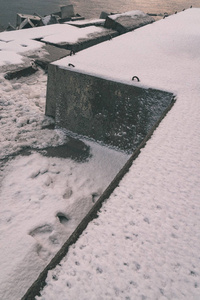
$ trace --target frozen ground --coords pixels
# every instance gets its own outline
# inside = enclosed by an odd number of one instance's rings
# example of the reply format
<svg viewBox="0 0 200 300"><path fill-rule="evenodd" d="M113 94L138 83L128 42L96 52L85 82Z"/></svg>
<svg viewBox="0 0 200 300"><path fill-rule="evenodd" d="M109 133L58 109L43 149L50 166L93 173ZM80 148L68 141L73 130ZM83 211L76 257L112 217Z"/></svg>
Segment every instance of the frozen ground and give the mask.
<svg viewBox="0 0 200 300"><path fill-rule="evenodd" d="M47 157L37 151L50 146L58 146L68 142L65 133L59 130L51 130L47 127L53 124L53 119L44 116L47 77L41 70L36 73L30 77L9 81L5 80L1 72L0 77L1 94L0 99L0 142L1 146L0 153L0 264L0 300L13 300L20 299L46 265L73 231L100 195L127 160L127 156L119 152L99 146L94 143L84 142L91 148L88 158L81 163L68 158ZM84 152L86 146L82 146Z"/></svg>
<svg viewBox="0 0 200 300"><path fill-rule="evenodd" d="M70 61L82 72L92 73L104 77L129 82L134 74L140 77L142 83L134 83L167 90L176 93L177 100L173 108L166 116L119 185L102 208L97 219L91 222L75 244L71 246L68 253L59 266L48 273L47 285L42 292L42 296L37 298L42 300L91 299L153 299L200 299L200 146L200 85L199 81L200 67L200 9L190 9L107 42L84 51L75 56L60 61L55 63L65 68Z"/></svg>

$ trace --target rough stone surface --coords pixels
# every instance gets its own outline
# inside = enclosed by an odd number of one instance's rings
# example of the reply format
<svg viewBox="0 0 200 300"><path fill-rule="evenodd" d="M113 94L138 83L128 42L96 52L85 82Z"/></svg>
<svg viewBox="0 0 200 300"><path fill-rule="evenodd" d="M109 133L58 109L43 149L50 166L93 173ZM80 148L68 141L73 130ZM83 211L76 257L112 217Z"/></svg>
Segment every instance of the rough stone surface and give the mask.
<svg viewBox="0 0 200 300"><path fill-rule="evenodd" d="M132 85L127 85L84 74L78 73L69 69L63 69L54 65L50 65L49 72L47 90L46 115L55 117L56 125L67 129L80 135L84 135L112 146L117 147L128 152L132 152L140 144L151 128L165 110L172 102L173 94L157 90L139 88Z"/></svg>

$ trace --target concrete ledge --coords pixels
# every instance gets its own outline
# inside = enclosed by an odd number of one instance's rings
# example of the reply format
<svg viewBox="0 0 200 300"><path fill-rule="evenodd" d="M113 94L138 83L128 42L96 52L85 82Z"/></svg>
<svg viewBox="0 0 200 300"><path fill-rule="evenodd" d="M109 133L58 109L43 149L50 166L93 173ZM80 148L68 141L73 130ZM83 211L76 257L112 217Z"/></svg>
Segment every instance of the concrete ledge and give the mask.
<svg viewBox="0 0 200 300"><path fill-rule="evenodd" d="M131 153L136 149L163 112L170 104L174 94L154 89L147 89L104 79L74 71L75 67L72 66L73 71L69 69L64 69L52 64L49 67L47 89L46 115L54 117L57 126L71 131L80 135L86 136L109 145Z"/></svg>
<svg viewBox="0 0 200 300"><path fill-rule="evenodd" d="M101 32L97 33L92 33L86 38L82 38L80 39L76 42L72 43L67 41L58 43L56 42L54 43L41 40L41 41L47 43L45 44L53 45L57 47L69 50L72 50L76 52L80 51L85 49L103 42L115 37L119 35L118 32L110 29L105 29Z"/></svg>

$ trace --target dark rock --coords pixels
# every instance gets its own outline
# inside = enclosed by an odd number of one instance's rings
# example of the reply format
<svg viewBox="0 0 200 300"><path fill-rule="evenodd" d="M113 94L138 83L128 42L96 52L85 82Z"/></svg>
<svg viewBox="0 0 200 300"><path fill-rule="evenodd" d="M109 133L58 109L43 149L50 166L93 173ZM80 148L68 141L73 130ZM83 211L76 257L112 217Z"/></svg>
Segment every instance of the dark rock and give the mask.
<svg viewBox="0 0 200 300"><path fill-rule="evenodd" d="M100 19L106 19L107 17L108 15L109 17L109 13L102 11L100 15Z"/></svg>

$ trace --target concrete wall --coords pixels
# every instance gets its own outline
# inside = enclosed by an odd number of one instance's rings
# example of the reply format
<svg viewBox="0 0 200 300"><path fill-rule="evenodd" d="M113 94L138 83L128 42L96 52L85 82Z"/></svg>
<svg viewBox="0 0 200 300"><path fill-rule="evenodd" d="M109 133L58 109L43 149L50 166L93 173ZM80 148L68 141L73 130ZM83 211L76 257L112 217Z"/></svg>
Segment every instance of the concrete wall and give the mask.
<svg viewBox="0 0 200 300"><path fill-rule="evenodd" d="M130 153L135 150L142 141L163 112L172 102L173 94L157 90L139 88L132 85L127 85L79 73L73 70L60 68L54 65L50 65L48 76L47 92L46 115L55 117L56 125L67 129L80 135L84 135L112 146L117 147Z"/></svg>

